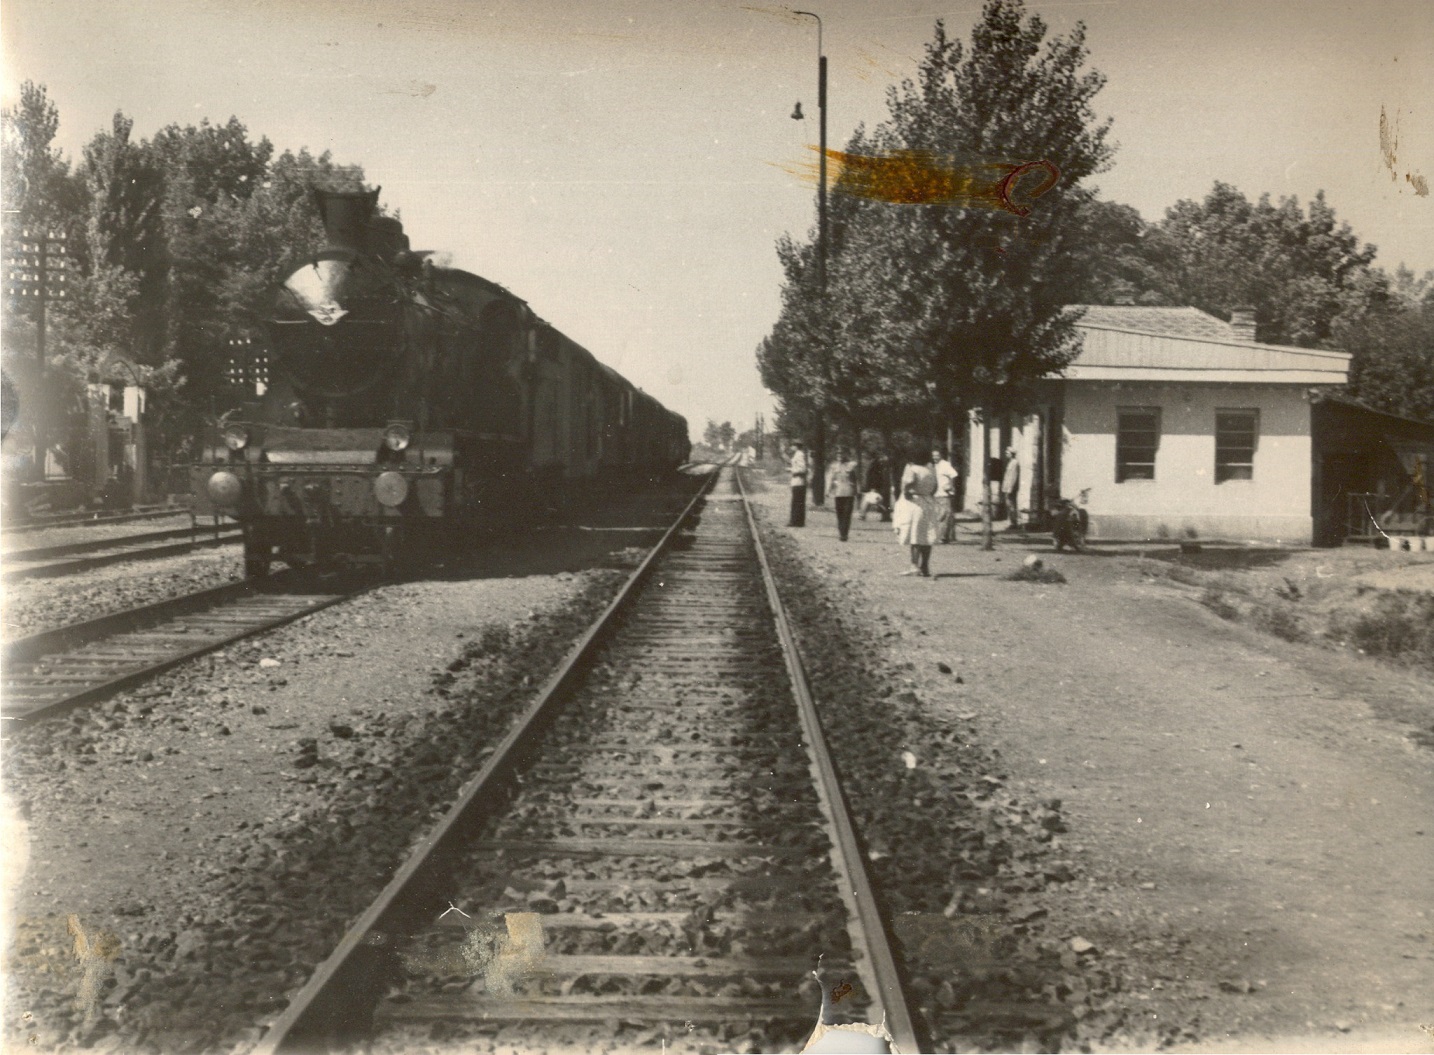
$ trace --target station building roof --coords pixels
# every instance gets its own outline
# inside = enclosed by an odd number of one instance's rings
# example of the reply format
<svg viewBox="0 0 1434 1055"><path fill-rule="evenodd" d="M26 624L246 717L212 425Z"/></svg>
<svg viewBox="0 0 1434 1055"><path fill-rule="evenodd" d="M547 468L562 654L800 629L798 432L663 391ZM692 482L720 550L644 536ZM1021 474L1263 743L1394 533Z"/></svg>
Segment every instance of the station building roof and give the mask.
<svg viewBox="0 0 1434 1055"><path fill-rule="evenodd" d="M1264 344L1239 339L1228 323L1193 307L1093 306L1073 305L1086 313L1076 325L1084 341L1081 353L1063 374L1066 379L1080 381L1146 381L1342 385L1347 382L1350 356L1342 352Z"/></svg>

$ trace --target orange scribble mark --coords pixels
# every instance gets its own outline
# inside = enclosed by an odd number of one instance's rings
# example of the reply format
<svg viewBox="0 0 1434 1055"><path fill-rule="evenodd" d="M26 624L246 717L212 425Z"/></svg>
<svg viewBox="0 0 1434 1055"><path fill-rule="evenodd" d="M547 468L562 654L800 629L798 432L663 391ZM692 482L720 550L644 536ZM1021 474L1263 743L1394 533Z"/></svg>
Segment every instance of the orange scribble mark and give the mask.
<svg viewBox="0 0 1434 1055"><path fill-rule="evenodd" d="M840 1003L842 999L850 995L854 992L854 988L848 981L841 981L832 991L832 999L833 1003Z"/></svg>
<svg viewBox="0 0 1434 1055"><path fill-rule="evenodd" d="M836 167L832 179L834 190L871 200L899 204L972 206L1003 210L1019 216L1029 215L1031 207L1012 198L1023 178L1040 170L1045 178L1023 195L1029 202L1053 188L1060 179L1060 171L1051 161L957 163L952 159L921 151L900 151L879 155L862 155L828 149L827 160ZM818 165L808 162L787 170L813 181L817 179Z"/></svg>

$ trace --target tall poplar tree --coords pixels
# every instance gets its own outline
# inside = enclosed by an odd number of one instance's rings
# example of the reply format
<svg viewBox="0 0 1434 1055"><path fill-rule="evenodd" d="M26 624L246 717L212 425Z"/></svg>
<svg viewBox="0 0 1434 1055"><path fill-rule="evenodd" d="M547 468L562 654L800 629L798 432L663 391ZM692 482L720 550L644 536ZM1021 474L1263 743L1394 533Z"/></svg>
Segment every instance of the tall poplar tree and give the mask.
<svg viewBox="0 0 1434 1055"><path fill-rule="evenodd" d="M889 91L890 119L876 130L876 145L887 152L905 150L948 160L951 165L1051 163L1060 171L1055 186L1030 203L1028 215L982 205L886 205L868 212L886 228L885 309L902 324L893 331L925 365L939 400L952 412L975 405L997 411L1018 405L1029 382L1060 371L1079 352L1074 313L1066 311L1066 277L1080 253L1078 217L1093 195L1080 182L1104 169L1110 161L1109 122L1098 122L1091 102L1104 84L1104 75L1086 69L1085 26L1078 24L1069 36L1047 39L1047 25L1019 0L989 0L967 46L949 38L940 21L915 79ZM1023 181L1012 190L1014 199L1031 186Z"/></svg>

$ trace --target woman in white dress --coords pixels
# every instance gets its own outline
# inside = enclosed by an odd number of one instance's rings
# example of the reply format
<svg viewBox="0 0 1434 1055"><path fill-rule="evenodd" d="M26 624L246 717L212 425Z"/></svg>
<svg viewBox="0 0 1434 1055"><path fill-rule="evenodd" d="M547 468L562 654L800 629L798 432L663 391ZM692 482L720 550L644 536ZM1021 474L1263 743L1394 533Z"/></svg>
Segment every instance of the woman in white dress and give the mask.
<svg viewBox="0 0 1434 1055"><path fill-rule="evenodd" d="M937 537L938 509L936 504L937 478L924 447L912 449L903 473L899 490L900 496L894 509L893 524L899 543L909 545L912 568L902 574L930 577L929 563L932 549Z"/></svg>

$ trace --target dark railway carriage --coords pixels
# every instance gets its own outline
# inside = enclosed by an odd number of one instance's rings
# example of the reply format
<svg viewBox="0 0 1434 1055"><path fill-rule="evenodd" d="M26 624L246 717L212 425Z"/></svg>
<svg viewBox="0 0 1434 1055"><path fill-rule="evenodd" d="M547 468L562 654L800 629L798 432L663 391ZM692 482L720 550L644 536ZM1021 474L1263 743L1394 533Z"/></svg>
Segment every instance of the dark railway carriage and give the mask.
<svg viewBox="0 0 1434 1055"><path fill-rule="evenodd" d="M535 315L525 302L494 283L464 271L433 266L425 254L413 254L397 220L374 216L377 193L314 192L326 231L326 245L286 270L270 319L271 384L260 399L226 415L191 472L194 507L199 514L229 513L244 526L246 571L263 575L274 558L296 565L340 559L390 562L412 548L445 543L481 526L560 504L573 487L607 474L662 472L688 457L687 424Z"/></svg>

